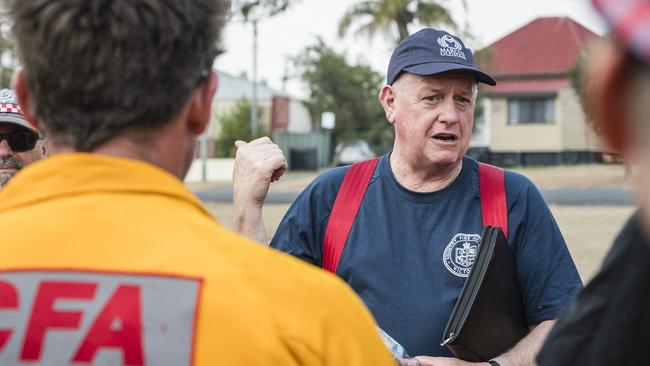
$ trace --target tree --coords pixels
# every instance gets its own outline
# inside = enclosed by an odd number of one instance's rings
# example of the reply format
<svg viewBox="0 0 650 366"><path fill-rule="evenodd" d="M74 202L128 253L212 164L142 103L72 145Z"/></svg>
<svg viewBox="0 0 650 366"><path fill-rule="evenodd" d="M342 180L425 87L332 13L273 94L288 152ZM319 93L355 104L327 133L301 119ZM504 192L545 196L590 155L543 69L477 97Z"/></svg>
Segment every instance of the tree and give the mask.
<svg viewBox="0 0 650 366"><path fill-rule="evenodd" d="M475 62L479 69L489 73L492 71L492 67L491 67L494 55L493 51L490 47L486 47L474 52L474 56ZM475 133L481 128L481 124L478 122L483 120L485 111L484 104L485 95L479 91L475 104L474 120L473 129Z"/></svg>
<svg viewBox="0 0 650 366"><path fill-rule="evenodd" d="M598 125L593 123L593 119L585 97L585 90L589 85L590 79L585 77L586 71L587 53L587 49L583 48L580 51L569 74L572 86L580 100L582 109L585 114L586 122L591 125L598 133Z"/></svg>
<svg viewBox="0 0 650 366"><path fill-rule="evenodd" d="M383 110L378 101L378 93L383 82L383 76L365 65L350 65L346 62L345 55L338 53L326 45L322 39L318 39L315 45L309 46L297 57L293 60L299 73L309 89L309 97L305 103L314 121L319 121L322 112L327 111L335 112L336 118L336 125L333 131L334 141L349 141L358 138L366 139L372 145L388 146L392 141L392 128L387 124Z"/></svg>
<svg viewBox="0 0 650 366"><path fill-rule="evenodd" d="M367 22L358 27L354 34L359 35L365 35L370 38L380 31L389 38L393 39L396 44L400 42L409 35L408 25L417 22L426 26L443 25L455 27L455 23L452 19L447 9L433 0L365 0L355 4L349 8L339 22L339 36L343 36L355 22L365 19Z"/></svg>
<svg viewBox="0 0 650 366"><path fill-rule="evenodd" d="M296 2L296 0L234 0L232 4L232 15L241 15L247 21L254 13L258 16L266 16L270 17L287 10L290 5Z"/></svg>
<svg viewBox="0 0 650 366"><path fill-rule="evenodd" d="M253 32L252 83L252 92L251 103L253 111L257 111L258 106L257 93L257 65L258 59L257 55L258 43L258 22L266 18L271 17L286 10L290 4L299 0L235 0L232 4L232 17L241 16L245 23L251 23ZM254 130L257 134L258 120L258 112L252 112L252 117L251 124Z"/></svg>
<svg viewBox="0 0 650 366"><path fill-rule="evenodd" d="M15 67L15 45L10 36L8 22L4 14L0 14L0 88L10 88L11 80ZM4 9L0 10L0 11L4 11Z"/></svg>
<svg viewBox="0 0 650 366"><path fill-rule="evenodd" d="M220 118L221 131L215 145L215 155L218 157L234 157L236 150L233 143L237 140L249 141L255 138L267 135L266 131L260 129L257 136L251 136L251 127L250 123L251 109L251 104L249 100L244 98L237 102L231 110ZM259 111L258 116L261 115L261 111Z"/></svg>

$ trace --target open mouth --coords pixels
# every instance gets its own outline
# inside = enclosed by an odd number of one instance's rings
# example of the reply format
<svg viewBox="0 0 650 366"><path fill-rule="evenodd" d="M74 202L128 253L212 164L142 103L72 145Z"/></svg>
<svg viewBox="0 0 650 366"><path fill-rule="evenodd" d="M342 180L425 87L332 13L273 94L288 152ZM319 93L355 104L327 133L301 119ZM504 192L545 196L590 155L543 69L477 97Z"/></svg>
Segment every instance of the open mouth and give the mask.
<svg viewBox="0 0 650 366"><path fill-rule="evenodd" d="M459 139L458 138L456 135L452 134L442 133L438 133L433 136L433 139L440 141L447 142L453 142Z"/></svg>

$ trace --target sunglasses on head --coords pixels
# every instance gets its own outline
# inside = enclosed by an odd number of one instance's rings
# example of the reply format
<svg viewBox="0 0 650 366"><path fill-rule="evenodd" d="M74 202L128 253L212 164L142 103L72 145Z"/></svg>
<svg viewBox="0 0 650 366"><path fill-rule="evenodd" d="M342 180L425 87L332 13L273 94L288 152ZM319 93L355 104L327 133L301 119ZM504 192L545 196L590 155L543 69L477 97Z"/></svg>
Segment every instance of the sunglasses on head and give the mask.
<svg viewBox="0 0 650 366"><path fill-rule="evenodd" d="M15 131L11 132L5 133L0 133L0 143L5 139L12 151L17 152L23 152L31 150L34 148L40 136L36 133L27 131Z"/></svg>

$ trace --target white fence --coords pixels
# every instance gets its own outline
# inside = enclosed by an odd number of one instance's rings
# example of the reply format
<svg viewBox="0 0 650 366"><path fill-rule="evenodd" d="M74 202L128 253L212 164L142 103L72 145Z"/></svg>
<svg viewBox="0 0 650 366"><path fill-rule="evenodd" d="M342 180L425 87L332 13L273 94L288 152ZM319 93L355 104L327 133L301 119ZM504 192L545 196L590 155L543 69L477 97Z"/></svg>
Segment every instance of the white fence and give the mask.
<svg viewBox="0 0 650 366"><path fill-rule="evenodd" d="M234 167L234 159L220 159L212 158L206 160L206 180L212 182L224 182L231 181ZM192 164L185 178L184 182L201 182L202 180L203 168L202 159L196 159Z"/></svg>

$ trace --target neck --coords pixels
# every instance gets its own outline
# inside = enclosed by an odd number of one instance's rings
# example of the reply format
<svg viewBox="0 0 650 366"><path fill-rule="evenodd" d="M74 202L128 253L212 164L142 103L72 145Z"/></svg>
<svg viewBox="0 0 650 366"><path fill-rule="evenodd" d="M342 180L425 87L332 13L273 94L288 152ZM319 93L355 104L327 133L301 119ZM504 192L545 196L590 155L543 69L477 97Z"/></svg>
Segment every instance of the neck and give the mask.
<svg viewBox="0 0 650 366"><path fill-rule="evenodd" d="M425 193L439 191L449 186L458 176L462 168L462 159L455 164L451 165L437 166L429 166L423 167L410 163L394 152L390 155L390 165L393 173L397 181L404 187L412 191Z"/></svg>
<svg viewBox="0 0 650 366"><path fill-rule="evenodd" d="M187 138L180 138L185 135L175 130L176 126L172 125L163 127L160 131L151 131L147 137L143 138L137 134L132 134L126 133L114 137L108 141L94 149L91 153L101 155L125 158L147 162L160 168L183 180L192 161L194 150L194 143L195 139ZM64 145L59 145L55 147L56 153L71 152L76 150L70 146Z"/></svg>

